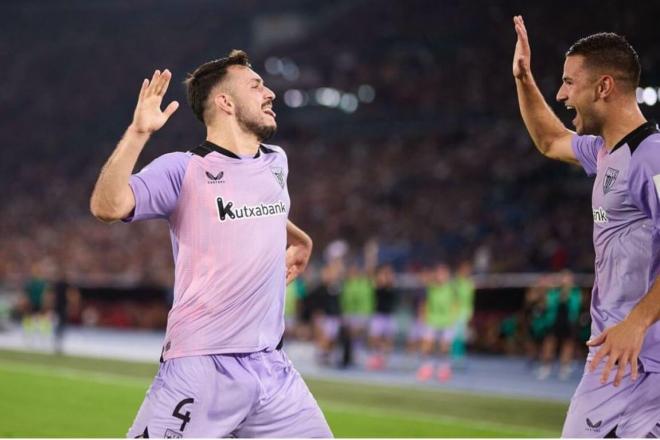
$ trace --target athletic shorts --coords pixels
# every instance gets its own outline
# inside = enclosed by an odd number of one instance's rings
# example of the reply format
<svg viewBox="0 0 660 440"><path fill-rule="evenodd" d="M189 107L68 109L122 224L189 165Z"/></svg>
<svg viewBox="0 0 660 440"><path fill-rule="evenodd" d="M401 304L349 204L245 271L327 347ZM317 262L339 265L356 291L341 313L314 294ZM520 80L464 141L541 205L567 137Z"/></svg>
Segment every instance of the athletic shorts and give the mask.
<svg viewBox="0 0 660 440"><path fill-rule="evenodd" d="M454 340L455 332L455 327L439 328L429 326L428 325L424 334L423 339L428 342L441 342L446 344L450 344Z"/></svg>
<svg viewBox="0 0 660 440"><path fill-rule="evenodd" d="M270 437L289 438L312 437L332 437L332 433L317 403L301 377L282 350L246 354L193 356L170 359L161 364L159 371L150 387L127 436L132 438L143 437L171 438L194 437Z"/></svg>
<svg viewBox="0 0 660 440"><path fill-rule="evenodd" d="M391 315L383 314L377 314L372 317L369 326L369 336L378 338L381 337L387 338L391 338L395 335L397 327L395 318Z"/></svg>
<svg viewBox="0 0 660 440"><path fill-rule="evenodd" d="M340 316L323 316L321 323L321 330L323 334L324 338L330 341L336 341L342 324Z"/></svg>
<svg viewBox="0 0 660 440"><path fill-rule="evenodd" d="M412 322L408 330L407 342L414 343L419 342L423 338L426 331L426 324L421 320L417 319Z"/></svg>
<svg viewBox="0 0 660 440"><path fill-rule="evenodd" d="M660 422L660 373L644 373L641 369L636 381L632 381L629 367L619 387L614 387L613 383L616 370L611 371L608 383L600 384L600 378L606 363L604 358L595 372L588 372L589 361L588 361L582 378L571 401L561 437L582 438L604 437L614 430L617 437L632 437L643 438L650 434L656 435L660 433L656 425Z"/></svg>
<svg viewBox="0 0 660 440"><path fill-rule="evenodd" d="M369 322L370 316L368 315L348 315L345 319L348 325L349 329L353 332L358 332L366 329Z"/></svg>

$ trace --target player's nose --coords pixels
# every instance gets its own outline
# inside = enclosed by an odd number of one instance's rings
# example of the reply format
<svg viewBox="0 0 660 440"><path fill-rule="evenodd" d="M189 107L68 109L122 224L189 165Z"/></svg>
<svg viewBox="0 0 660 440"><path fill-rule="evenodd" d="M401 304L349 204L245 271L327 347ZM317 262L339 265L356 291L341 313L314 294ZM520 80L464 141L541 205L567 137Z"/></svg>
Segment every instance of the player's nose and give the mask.
<svg viewBox="0 0 660 440"><path fill-rule="evenodd" d="M567 100L569 98L568 97L564 89L564 85L562 85L558 91L556 96L556 100L560 102L563 102Z"/></svg>
<svg viewBox="0 0 660 440"><path fill-rule="evenodd" d="M276 95L270 88L266 87L264 87L265 92L265 96L267 100L273 101L276 99Z"/></svg>

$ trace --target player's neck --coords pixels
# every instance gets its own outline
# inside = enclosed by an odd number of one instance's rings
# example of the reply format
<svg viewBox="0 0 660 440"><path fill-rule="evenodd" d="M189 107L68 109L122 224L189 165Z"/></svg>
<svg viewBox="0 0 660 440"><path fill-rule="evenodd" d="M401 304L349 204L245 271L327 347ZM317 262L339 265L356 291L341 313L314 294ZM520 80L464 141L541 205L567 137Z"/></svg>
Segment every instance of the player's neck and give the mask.
<svg viewBox="0 0 660 440"><path fill-rule="evenodd" d="M613 147L631 132L647 121L636 103L633 105L623 105L615 112L611 114L609 119L605 121L603 128L602 134L607 150L611 151Z"/></svg>
<svg viewBox="0 0 660 440"><path fill-rule="evenodd" d="M250 157L255 156L259 148L260 143L256 136L252 133L248 133L236 126L207 126L207 135L206 140L222 147L242 157L248 156Z"/></svg>

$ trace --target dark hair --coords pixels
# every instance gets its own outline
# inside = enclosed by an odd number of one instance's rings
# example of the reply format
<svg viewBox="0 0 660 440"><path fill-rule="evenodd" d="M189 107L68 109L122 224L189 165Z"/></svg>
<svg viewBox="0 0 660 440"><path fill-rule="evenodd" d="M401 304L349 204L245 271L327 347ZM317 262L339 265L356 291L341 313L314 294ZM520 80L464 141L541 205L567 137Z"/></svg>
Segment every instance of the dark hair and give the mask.
<svg viewBox="0 0 660 440"><path fill-rule="evenodd" d="M614 33L603 32L591 35L581 39L574 43L566 52L566 56L579 55L583 56L587 65L593 68L607 70L616 72L613 76L619 80L628 83L633 91L639 84L641 68L638 55L634 49L624 37Z"/></svg>
<svg viewBox="0 0 660 440"><path fill-rule="evenodd" d="M201 122L205 123L204 114L207 100L212 88L220 82L226 76L228 66L237 65L251 67L247 54L243 51L234 49L226 57L207 62L196 68L193 73L189 74L184 82L187 88L187 100L194 114Z"/></svg>

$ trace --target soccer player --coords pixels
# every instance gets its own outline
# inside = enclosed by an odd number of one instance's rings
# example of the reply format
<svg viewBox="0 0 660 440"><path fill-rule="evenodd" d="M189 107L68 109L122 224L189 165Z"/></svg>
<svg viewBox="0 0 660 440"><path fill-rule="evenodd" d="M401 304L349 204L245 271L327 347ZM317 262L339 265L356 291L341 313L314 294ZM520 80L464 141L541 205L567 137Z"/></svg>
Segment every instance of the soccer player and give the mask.
<svg viewBox="0 0 660 440"><path fill-rule="evenodd" d="M590 350L582 379L570 404L562 435L566 437L600 437L611 435L622 437L642 437L660 434L656 425L660 420L660 324L660 284L657 280L660 267L660 137L657 126L646 121L637 104L636 93L641 69L637 54L624 37L611 33L598 33L579 40L566 53L562 82L556 98L576 115L572 121L576 131L568 130L553 113L543 98L532 76L530 58L531 52L523 19L519 15L513 19L517 37L513 69L522 118L537 148L547 157L582 166L589 176L595 176L592 197L596 277L591 301L592 333L588 344Z"/></svg>
<svg viewBox="0 0 660 440"><path fill-rule="evenodd" d="M102 170L91 199L91 212L102 221L135 221L158 218L168 220L175 263L174 303L169 313L161 366L129 431L131 437L328 437L332 435L319 406L281 348L285 284L305 268L313 246L310 238L287 219L290 203L286 182L288 171L287 158L282 148L261 143L277 130L272 106L275 95L251 68L246 53L234 50L227 57L205 63L196 69L186 80L188 100L195 116L207 126L206 140L189 151L165 154L131 177L138 156L151 135L165 124L179 106L173 101L161 112L161 103L171 78L169 70L155 71L151 80L144 79L132 122Z"/></svg>

